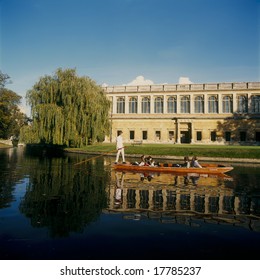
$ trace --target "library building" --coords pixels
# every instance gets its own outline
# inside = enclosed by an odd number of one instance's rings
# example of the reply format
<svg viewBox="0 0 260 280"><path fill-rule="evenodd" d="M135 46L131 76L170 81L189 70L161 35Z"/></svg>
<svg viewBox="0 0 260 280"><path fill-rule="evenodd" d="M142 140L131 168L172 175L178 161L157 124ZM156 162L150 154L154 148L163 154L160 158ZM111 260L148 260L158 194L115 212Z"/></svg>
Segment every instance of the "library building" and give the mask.
<svg viewBox="0 0 260 280"><path fill-rule="evenodd" d="M133 86L107 86L103 88L111 103L110 119L111 125L110 135L106 137L105 142L114 142L117 136L119 131L123 131L124 143L140 144L145 143L171 143L175 144L182 143L205 144L260 145L260 82L235 82L233 83L184 84L147 85Z"/></svg>

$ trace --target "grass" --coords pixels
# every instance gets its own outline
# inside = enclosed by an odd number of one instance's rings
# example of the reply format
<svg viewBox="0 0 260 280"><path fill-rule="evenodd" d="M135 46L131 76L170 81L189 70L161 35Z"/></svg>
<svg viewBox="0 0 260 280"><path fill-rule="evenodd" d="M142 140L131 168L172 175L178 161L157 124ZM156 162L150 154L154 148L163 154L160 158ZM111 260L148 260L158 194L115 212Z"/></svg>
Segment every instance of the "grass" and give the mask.
<svg viewBox="0 0 260 280"><path fill-rule="evenodd" d="M191 156L195 155L199 157L210 157L233 158L243 158L260 159L260 146L229 146L207 145L196 145L188 144L184 145L180 144L175 145L173 144L145 144L138 146L126 145L125 153L128 154L150 155L175 156ZM98 152L103 153L116 152L115 144L96 144L80 148L70 148L66 150L71 151L85 151L90 153L94 153Z"/></svg>

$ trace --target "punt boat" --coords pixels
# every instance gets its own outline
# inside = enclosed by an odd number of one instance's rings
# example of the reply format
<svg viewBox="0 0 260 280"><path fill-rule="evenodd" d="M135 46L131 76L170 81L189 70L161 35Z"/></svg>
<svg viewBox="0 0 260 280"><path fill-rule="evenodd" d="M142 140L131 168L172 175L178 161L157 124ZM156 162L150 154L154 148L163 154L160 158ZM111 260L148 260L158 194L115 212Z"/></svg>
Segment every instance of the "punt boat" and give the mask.
<svg viewBox="0 0 260 280"><path fill-rule="evenodd" d="M144 166L134 165L130 163L120 164L122 163L116 163L118 164L113 164L113 166L114 170L119 171L124 171L145 172L161 172L181 174L193 173L198 174L222 174L230 171L233 170L233 167L228 165L221 164L217 164L205 163L201 164L202 168L198 168L192 167L188 168L169 163L169 164L165 163L154 166Z"/></svg>

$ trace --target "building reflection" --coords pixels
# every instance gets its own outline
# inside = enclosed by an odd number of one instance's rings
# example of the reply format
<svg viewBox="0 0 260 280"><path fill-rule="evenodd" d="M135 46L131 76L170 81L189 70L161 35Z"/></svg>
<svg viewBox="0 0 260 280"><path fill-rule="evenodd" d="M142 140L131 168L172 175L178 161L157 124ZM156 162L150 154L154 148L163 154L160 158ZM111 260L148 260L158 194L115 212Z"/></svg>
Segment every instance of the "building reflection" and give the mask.
<svg viewBox="0 0 260 280"><path fill-rule="evenodd" d="M248 227L253 230L260 231L260 197L251 193L248 194L235 192L234 184L231 177L216 177L183 176L174 176L170 174L153 174L152 180L142 180L143 174L137 174L117 172L112 172L112 176L111 184L107 189L109 199L107 211L112 212L121 212L128 218L136 219L136 214L139 214L139 218L153 218L157 217L161 222L177 222L180 217L187 219L199 219L208 222L223 223Z"/></svg>

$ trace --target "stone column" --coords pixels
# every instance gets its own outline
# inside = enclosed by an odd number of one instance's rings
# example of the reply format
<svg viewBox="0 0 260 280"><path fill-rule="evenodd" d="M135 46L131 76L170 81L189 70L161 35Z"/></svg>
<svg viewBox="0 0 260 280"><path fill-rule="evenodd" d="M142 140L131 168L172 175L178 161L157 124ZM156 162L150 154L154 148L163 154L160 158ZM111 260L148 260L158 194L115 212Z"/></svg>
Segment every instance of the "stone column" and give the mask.
<svg viewBox="0 0 260 280"><path fill-rule="evenodd" d="M150 100L150 113L153 114L154 114L154 96L149 96Z"/></svg>
<svg viewBox="0 0 260 280"><path fill-rule="evenodd" d="M252 113L252 108L251 105L252 107L251 93L248 93L248 113Z"/></svg>
<svg viewBox="0 0 260 280"><path fill-rule="evenodd" d="M177 118L175 120L176 129L175 127L176 134L175 132L175 141L176 143L180 143L180 137L179 126L179 122Z"/></svg>
<svg viewBox="0 0 260 280"><path fill-rule="evenodd" d="M193 114L194 112L194 96L192 93L190 96L190 114Z"/></svg>
<svg viewBox="0 0 260 280"><path fill-rule="evenodd" d="M194 129L193 123L191 122L189 123L190 129L190 139L191 143L194 143L194 132L195 134L193 127Z"/></svg>
<svg viewBox="0 0 260 280"><path fill-rule="evenodd" d="M204 96L204 114L208 114L208 96L206 93Z"/></svg>
<svg viewBox="0 0 260 280"><path fill-rule="evenodd" d="M142 99L140 95L138 95L137 100L137 114L141 114L141 101Z"/></svg>
<svg viewBox="0 0 260 280"><path fill-rule="evenodd" d="M163 95L163 112L164 114L167 113L167 96Z"/></svg>
<svg viewBox="0 0 260 280"><path fill-rule="evenodd" d="M125 114L129 114L129 98L126 94L125 99Z"/></svg>
<svg viewBox="0 0 260 280"><path fill-rule="evenodd" d="M223 103L222 99L222 95L220 94L218 94L218 113L221 114L223 113L222 106L222 101Z"/></svg>
<svg viewBox="0 0 260 280"><path fill-rule="evenodd" d="M180 114L180 110L181 112L180 107L180 96L178 93L176 96L177 110L177 112L175 113Z"/></svg>
<svg viewBox="0 0 260 280"><path fill-rule="evenodd" d="M117 112L117 97L116 96L112 96L112 101L113 99L112 104L112 114L116 114Z"/></svg>
<svg viewBox="0 0 260 280"><path fill-rule="evenodd" d="M232 96L233 100L233 105L232 103L233 107L232 110L233 108L233 113L237 112L238 108L237 107L238 100L237 102L237 94L235 93L233 93L233 98Z"/></svg>

